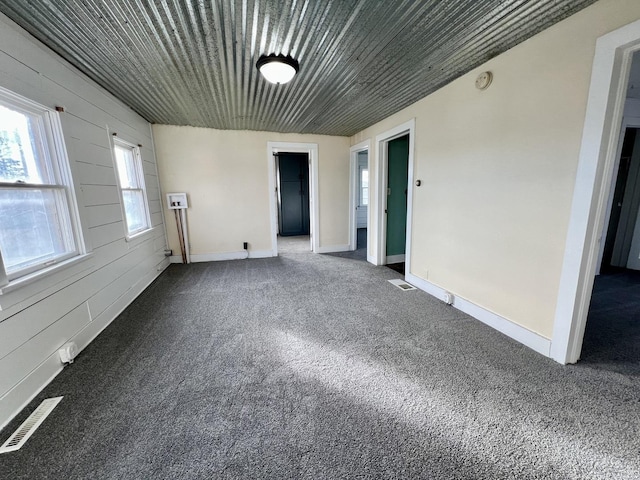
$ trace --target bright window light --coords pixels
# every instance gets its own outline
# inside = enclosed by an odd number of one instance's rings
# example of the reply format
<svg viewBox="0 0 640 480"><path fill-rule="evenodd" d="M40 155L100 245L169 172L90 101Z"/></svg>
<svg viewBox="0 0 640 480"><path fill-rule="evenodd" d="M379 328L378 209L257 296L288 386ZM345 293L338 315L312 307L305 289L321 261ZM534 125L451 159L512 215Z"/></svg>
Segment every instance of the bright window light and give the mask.
<svg viewBox="0 0 640 480"><path fill-rule="evenodd" d="M68 162L63 148L56 148L56 145L63 145L63 138L57 113L6 90L0 88L0 271L0 278L4 283L80 254L78 233L72 221L75 208Z"/></svg>
<svg viewBox="0 0 640 480"><path fill-rule="evenodd" d="M125 217L126 229L128 237L138 234L150 228L150 222L142 164L139 147L129 144L118 139L114 140L114 150L118 180Z"/></svg>

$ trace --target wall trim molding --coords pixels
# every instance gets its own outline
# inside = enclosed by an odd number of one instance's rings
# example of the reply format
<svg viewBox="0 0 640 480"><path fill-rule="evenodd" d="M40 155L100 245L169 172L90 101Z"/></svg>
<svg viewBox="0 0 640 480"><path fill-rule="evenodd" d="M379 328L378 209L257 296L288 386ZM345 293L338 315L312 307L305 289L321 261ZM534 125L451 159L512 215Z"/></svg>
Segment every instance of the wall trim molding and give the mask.
<svg viewBox="0 0 640 480"><path fill-rule="evenodd" d="M3 396L0 400L1 409L0 410L0 432L50 383L64 369L56 353L50 356Z"/></svg>
<svg viewBox="0 0 640 480"><path fill-rule="evenodd" d="M330 246L325 246L319 247L316 249L316 253L333 253L350 251L351 250L350 245L328 245Z"/></svg>
<svg viewBox="0 0 640 480"><path fill-rule="evenodd" d="M386 256L385 259L385 264L391 264L405 262L406 256L405 254L397 254L399 255Z"/></svg>
<svg viewBox="0 0 640 480"><path fill-rule="evenodd" d="M190 258L191 263L208 262L231 260L238 260L250 258L266 258L275 256L272 250L256 251L249 251L241 250L242 251L197 254L191 254ZM181 256L170 256L171 263L183 264Z"/></svg>
<svg viewBox="0 0 640 480"><path fill-rule="evenodd" d="M495 313L459 296L453 295L453 307L467 314L516 341L547 357L550 357L551 341L544 337L521 326ZM444 296L450 292L430 282L408 273L404 276L406 281L438 299L444 301Z"/></svg>

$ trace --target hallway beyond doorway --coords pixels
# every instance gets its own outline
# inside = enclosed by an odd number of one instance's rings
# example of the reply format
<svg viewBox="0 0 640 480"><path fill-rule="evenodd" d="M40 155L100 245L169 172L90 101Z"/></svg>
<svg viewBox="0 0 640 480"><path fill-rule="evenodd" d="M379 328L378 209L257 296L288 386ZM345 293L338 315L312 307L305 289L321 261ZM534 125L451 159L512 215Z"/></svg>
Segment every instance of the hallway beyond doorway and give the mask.
<svg viewBox="0 0 640 480"><path fill-rule="evenodd" d="M277 239L278 251L280 253L311 253L310 242L310 235L292 236L282 236L278 235Z"/></svg>

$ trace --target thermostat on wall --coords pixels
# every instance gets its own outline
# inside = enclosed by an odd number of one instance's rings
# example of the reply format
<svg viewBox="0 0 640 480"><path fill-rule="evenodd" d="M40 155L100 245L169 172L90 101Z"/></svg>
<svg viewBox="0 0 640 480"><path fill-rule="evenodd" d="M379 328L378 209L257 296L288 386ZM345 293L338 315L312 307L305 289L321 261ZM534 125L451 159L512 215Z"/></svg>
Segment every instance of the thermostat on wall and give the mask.
<svg viewBox="0 0 640 480"><path fill-rule="evenodd" d="M168 193L167 196L167 207L170 209L184 209L188 208L187 195L186 193Z"/></svg>

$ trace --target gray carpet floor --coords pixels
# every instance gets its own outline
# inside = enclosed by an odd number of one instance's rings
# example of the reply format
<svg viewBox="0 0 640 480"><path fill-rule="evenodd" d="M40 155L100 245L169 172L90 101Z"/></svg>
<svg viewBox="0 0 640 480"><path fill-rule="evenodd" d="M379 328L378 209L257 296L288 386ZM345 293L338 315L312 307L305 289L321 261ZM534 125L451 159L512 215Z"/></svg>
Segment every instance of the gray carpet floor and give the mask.
<svg viewBox="0 0 640 480"><path fill-rule="evenodd" d="M278 236L277 239L278 250L279 254L294 253L303 253L311 251L310 238L307 234L307 236Z"/></svg>
<svg viewBox="0 0 640 480"><path fill-rule="evenodd" d="M610 368L611 361L595 356L579 365L562 367L420 291L402 291L386 281L399 276L391 270L362 262L357 251L350 256L285 253L276 258L171 266L108 328L0 435L2 442L44 397L64 395L63 400L22 450L0 456L0 479L588 479L640 479L640 388L637 365Z"/></svg>
<svg viewBox="0 0 640 480"><path fill-rule="evenodd" d="M581 363L585 365L593 365L623 374L631 374L640 378L640 272L631 270L620 269L613 272L596 277L589 313L583 346L583 351Z"/></svg>

